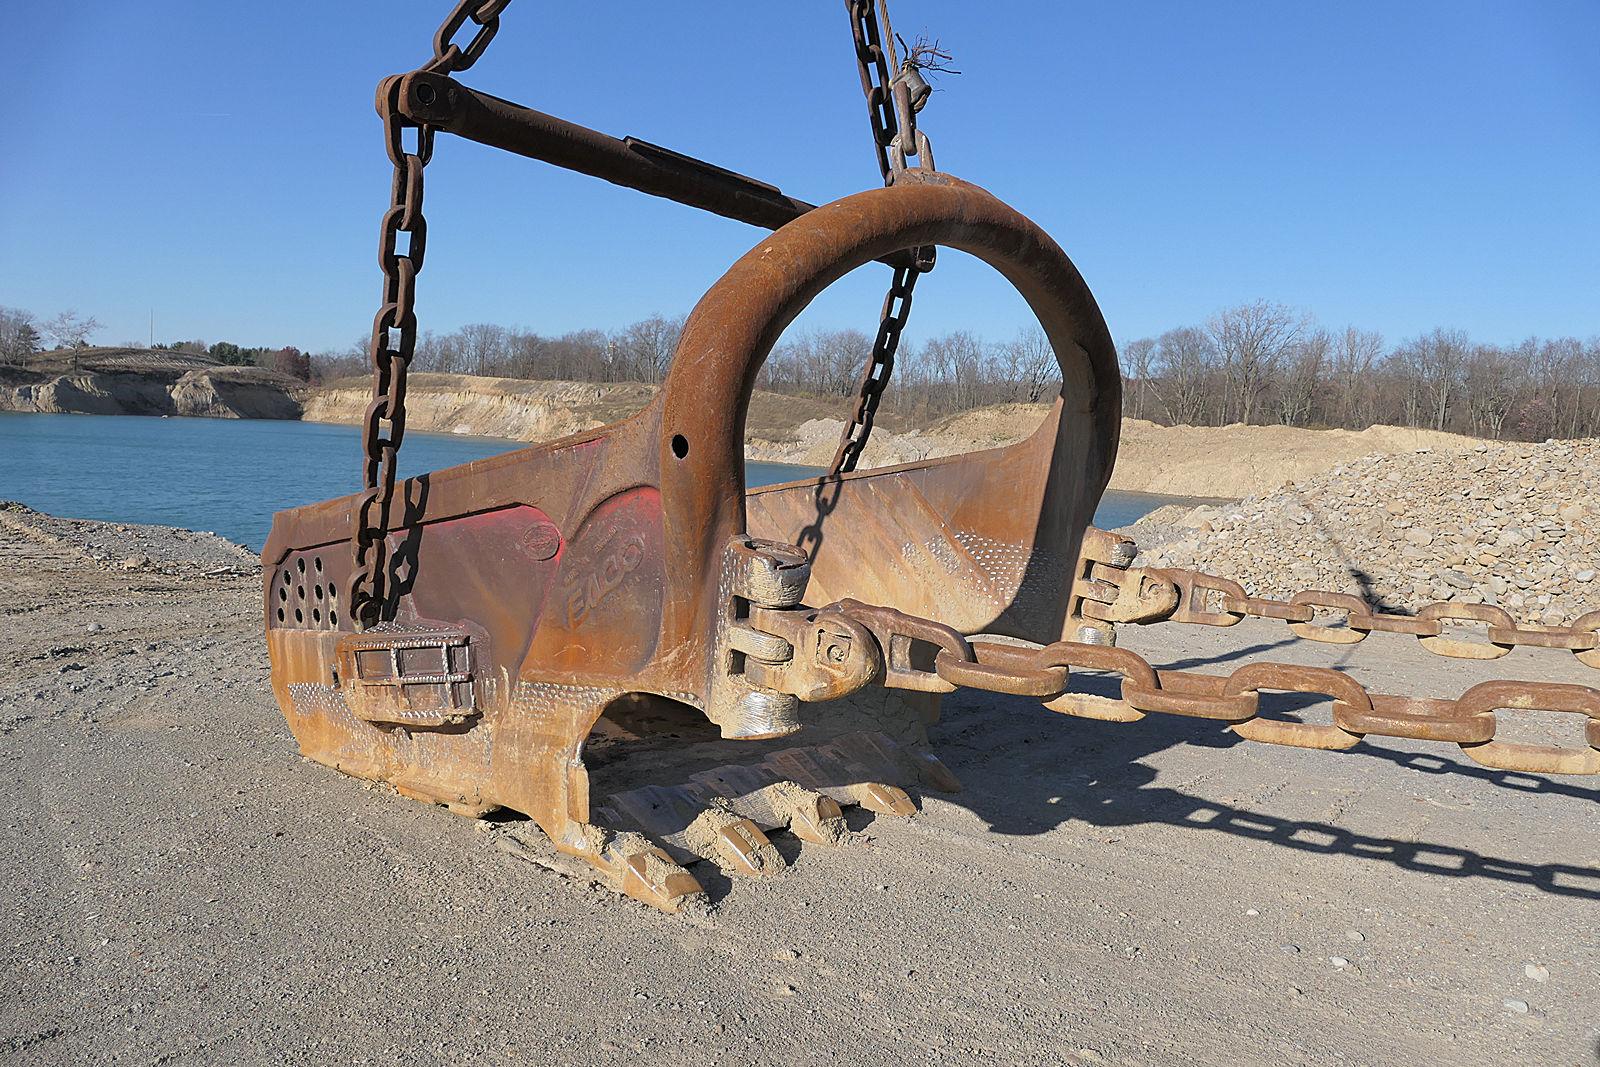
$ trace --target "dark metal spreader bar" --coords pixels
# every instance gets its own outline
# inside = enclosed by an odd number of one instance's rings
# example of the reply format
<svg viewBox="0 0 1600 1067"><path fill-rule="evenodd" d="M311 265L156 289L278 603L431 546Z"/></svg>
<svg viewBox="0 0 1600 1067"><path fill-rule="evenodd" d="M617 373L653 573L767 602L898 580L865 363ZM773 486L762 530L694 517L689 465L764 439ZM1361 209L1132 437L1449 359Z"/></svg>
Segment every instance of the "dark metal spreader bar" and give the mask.
<svg viewBox="0 0 1600 1067"><path fill-rule="evenodd" d="M778 187L633 137L618 139L580 125L474 90L442 75L419 71L405 76L400 87L400 109L406 118L467 139L750 224L773 230L814 209L816 205L787 196ZM884 262L898 266L912 264L911 252L901 251L882 258Z"/></svg>

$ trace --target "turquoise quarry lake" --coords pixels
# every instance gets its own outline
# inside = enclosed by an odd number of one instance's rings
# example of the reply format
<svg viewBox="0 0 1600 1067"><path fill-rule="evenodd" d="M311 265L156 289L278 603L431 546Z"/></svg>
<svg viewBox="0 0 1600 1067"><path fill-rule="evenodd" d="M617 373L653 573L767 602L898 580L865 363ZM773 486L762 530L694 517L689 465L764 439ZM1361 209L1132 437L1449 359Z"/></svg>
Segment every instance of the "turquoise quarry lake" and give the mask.
<svg viewBox="0 0 1600 1067"><path fill-rule="evenodd" d="M351 492L357 489L360 475L356 427L292 421L0 413L0 496L60 516L208 530L259 551L275 511ZM409 432L400 455L401 475L409 476L524 447L524 443L494 438ZM1105 494L1095 521L1104 529L1124 526L1157 507L1183 498L1113 491ZM746 468L747 482L753 486L802 478L817 472L814 468L751 461Z"/></svg>

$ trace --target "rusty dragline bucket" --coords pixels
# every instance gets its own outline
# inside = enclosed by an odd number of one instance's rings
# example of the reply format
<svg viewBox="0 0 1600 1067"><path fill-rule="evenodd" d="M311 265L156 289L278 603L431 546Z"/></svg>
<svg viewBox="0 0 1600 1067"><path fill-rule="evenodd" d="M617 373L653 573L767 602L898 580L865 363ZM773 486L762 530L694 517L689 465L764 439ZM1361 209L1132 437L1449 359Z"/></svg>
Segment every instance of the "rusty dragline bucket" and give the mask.
<svg viewBox="0 0 1600 1067"><path fill-rule="evenodd" d="M360 630L348 612L356 496L278 513L264 551L265 611L274 692L305 756L470 816L503 807L529 815L561 851L590 861L618 890L670 911L701 888L686 866L703 856L736 873L768 874L784 866L764 833L785 827L809 842L837 841L845 831L841 805L900 815L914 810L907 786L951 791L960 785L929 750L926 731L949 684L929 666L941 649L972 660L964 636L980 633L1031 642L1109 642L1110 621L1139 613L1106 577L1131 562L1131 546L1089 527L1115 458L1120 411L1119 377L1108 329L1079 272L1045 232L980 188L939 173L841 199L784 224L735 264L698 303L684 329L665 386L647 409L615 425L407 480L399 485L387 548L396 572L385 622ZM1034 435L1010 447L746 491L742 451L746 410L756 373L785 326L826 286L856 267L899 250L935 244L965 250L997 268L1030 304L1057 353L1064 387ZM630 745L648 774L592 794L587 765Z"/></svg>

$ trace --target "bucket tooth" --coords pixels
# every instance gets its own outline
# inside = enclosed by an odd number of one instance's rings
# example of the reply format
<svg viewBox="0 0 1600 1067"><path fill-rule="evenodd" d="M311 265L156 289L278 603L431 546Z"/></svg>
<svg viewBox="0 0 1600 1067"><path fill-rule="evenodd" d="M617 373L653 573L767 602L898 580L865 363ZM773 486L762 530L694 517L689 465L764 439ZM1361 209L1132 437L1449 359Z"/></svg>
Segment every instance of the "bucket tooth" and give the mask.
<svg viewBox="0 0 1600 1067"><path fill-rule="evenodd" d="M916 805L906 791L895 786L882 783L869 782L852 784L847 788L857 805L875 813L904 817L917 813Z"/></svg>
<svg viewBox="0 0 1600 1067"><path fill-rule="evenodd" d="M865 753L873 753L882 764L899 767L912 775L923 785L940 792L958 793L962 788L959 778L927 747L920 745L898 745L882 734L860 733L848 738L859 760Z"/></svg>
<svg viewBox="0 0 1600 1067"><path fill-rule="evenodd" d="M770 803L779 815L784 818L790 831L801 840L818 844L837 844L849 834L841 807L834 799L786 780L769 788Z"/></svg>
<svg viewBox="0 0 1600 1067"><path fill-rule="evenodd" d="M610 875L614 888L634 899L668 913L677 913L691 902L705 900L703 888L693 875L673 861L663 850L638 834L619 834L610 848L595 866Z"/></svg>
<svg viewBox="0 0 1600 1067"><path fill-rule="evenodd" d="M955 793L962 791L962 784L960 780L938 756L929 751L921 749L914 749L909 751L915 763L917 773L921 783L930 789L945 793Z"/></svg>
<svg viewBox="0 0 1600 1067"><path fill-rule="evenodd" d="M802 840L820 844L839 843L848 833L838 801L791 780L779 778L771 768L759 766L722 766L696 775L695 783L720 791L718 803L767 829L787 828Z"/></svg>
<svg viewBox="0 0 1600 1067"><path fill-rule="evenodd" d="M707 809L686 828L683 836L687 847L697 854L711 860L728 873L749 877L759 877L777 874L786 869L787 864L765 834L754 822L720 806L713 806Z"/></svg>

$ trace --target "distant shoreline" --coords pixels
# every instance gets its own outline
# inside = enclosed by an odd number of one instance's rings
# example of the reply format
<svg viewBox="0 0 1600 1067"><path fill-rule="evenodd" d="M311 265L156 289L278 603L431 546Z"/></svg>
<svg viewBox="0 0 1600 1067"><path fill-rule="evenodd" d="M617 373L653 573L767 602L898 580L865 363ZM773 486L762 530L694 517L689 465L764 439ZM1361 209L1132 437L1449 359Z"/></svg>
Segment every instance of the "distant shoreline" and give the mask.
<svg viewBox="0 0 1600 1067"><path fill-rule="evenodd" d="M95 350L82 355L79 367L0 367L0 411L261 418L359 425L371 396L366 380L351 377L312 387L259 367L226 367L179 353L142 353L136 365L125 351ZM1171 427L1125 417L1111 489L1183 497L1238 498L1261 494L1370 454L1430 450L1460 453L1478 444L1475 439L1447 433L1382 426L1359 431L1304 429L1280 426ZM639 383L546 382L418 372L410 377L407 426L413 430L533 442L551 440L618 421L647 405L657 388ZM1049 410L1045 404L1008 404L962 412L925 427L909 427L881 419L866 457L871 466L886 466L1007 445L1028 435ZM823 468L830 461L843 426L836 401L756 392L747 417L747 457L757 461Z"/></svg>

